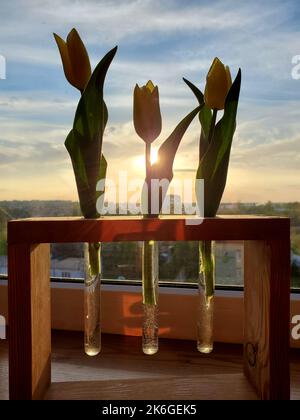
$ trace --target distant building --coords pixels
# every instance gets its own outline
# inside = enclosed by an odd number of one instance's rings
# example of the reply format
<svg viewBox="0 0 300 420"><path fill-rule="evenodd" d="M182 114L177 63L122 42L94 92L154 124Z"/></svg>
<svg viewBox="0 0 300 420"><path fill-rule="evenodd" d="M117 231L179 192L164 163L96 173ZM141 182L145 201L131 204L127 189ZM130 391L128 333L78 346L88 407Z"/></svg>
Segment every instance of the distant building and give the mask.
<svg viewBox="0 0 300 420"><path fill-rule="evenodd" d="M237 204L235 203L221 203L219 207L219 210L232 210L237 208Z"/></svg>
<svg viewBox="0 0 300 420"><path fill-rule="evenodd" d="M0 255L0 275L7 275L7 256L5 255Z"/></svg>
<svg viewBox="0 0 300 420"><path fill-rule="evenodd" d="M84 258L78 258L70 257L72 258L58 259L51 259L51 267L50 276L53 277L64 278L68 279L69 278L84 278Z"/></svg>
<svg viewBox="0 0 300 420"><path fill-rule="evenodd" d="M225 241L217 241L216 244L215 254L216 272L216 280L217 284L226 285L233 285L242 286L243 282L244 270L243 271L244 263L244 249L243 242L239 241L233 241L229 242Z"/></svg>

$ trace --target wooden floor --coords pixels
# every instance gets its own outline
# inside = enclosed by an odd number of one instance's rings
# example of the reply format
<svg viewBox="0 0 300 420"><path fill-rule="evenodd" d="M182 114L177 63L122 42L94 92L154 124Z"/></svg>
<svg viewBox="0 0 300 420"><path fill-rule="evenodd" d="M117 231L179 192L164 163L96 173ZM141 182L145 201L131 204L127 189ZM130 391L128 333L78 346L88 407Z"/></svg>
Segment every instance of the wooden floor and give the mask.
<svg viewBox="0 0 300 420"><path fill-rule="evenodd" d="M103 349L101 355L91 358L84 355L82 343L82 334L67 332L53 332L52 385L46 397L50 399L196 399L256 399L256 395L242 374L242 366L241 347L230 345L216 345L215 351L210 356L202 356L195 350L195 343L190 341L168 340L160 340L160 351L155 356L144 356L141 350L141 342L139 338L111 335L103 335L102 340ZM0 340L0 400L8 399L8 355L7 342ZM292 399L300 399L300 351L292 351L291 356L292 386Z"/></svg>

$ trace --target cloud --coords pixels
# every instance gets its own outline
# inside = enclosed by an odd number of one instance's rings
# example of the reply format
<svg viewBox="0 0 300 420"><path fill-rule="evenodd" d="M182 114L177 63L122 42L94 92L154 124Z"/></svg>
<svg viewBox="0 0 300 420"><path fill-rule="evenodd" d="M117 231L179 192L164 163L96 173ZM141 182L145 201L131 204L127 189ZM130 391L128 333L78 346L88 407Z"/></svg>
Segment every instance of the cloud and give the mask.
<svg viewBox="0 0 300 420"><path fill-rule="evenodd" d="M275 172L289 170L294 170L300 173L300 136L291 139L289 138L262 144L253 144L249 147L239 148L235 148L233 156L233 164L235 167L252 168L264 170L268 168L273 170Z"/></svg>
<svg viewBox="0 0 300 420"><path fill-rule="evenodd" d="M109 36L119 40L145 33L189 31L214 28L218 30L240 28L254 21L254 17L245 10L241 14L238 9L229 8L222 2L215 2L214 8L191 2L187 7L180 2L172 0L157 0L95 1L76 2L69 0L61 1L42 1L43 7L39 7L38 1L26 1L26 8L32 18L42 20L57 27L62 27L78 24L85 28L95 27L104 38ZM97 40L96 35L90 32L89 39Z"/></svg>
<svg viewBox="0 0 300 420"><path fill-rule="evenodd" d="M0 25L1 53L7 58L7 79L0 81L0 182L9 186L13 194L59 195L77 197L70 161L63 144L72 124L79 93L65 82L58 52L52 36L53 30L64 37L73 26L77 27L86 43L94 66L107 50L116 44L121 45L108 74L104 93L110 116L104 142L104 150L109 160L109 171L114 172L120 168L135 171L135 158L144 154L144 145L134 131L132 121L132 93L135 83L143 84L150 78L159 85L163 122L163 132L157 145L170 134L176 123L196 105L195 97L180 79L185 76L203 89L208 68L215 54L231 67L233 75L242 66L242 86L237 129L233 144L228 185L224 199L267 196L293 197L300 190L294 186L299 176L300 83L291 78L291 57L300 53L298 1L294 0L282 1L276 0L241 2L235 0L219 1L139 0L124 1L110 0L76 2L69 0L12 0L1 5L1 14L6 17ZM194 121L183 140L175 164L176 174L194 171L198 163L199 123ZM25 193L22 178L33 187ZM53 178L58 178L62 181L53 186Z"/></svg>
<svg viewBox="0 0 300 420"><path fill-rule="evenodd" d="M69 99L61 99L55 98L51 100L44 98L40 94L38 98L31 93L30 95L22 93L14 93L12 94L4 94L0 93L0 106L3 116L3 112L7 111L11 113L27 113L31 114L34 113L36 114L51 113L55 112L60 113L65 111L72 112L76 109L77 103Z"/></svg>
<svg viewBox="0 0 300 420"><path fill-rule="evenodd" d="M9 141L0 139L0 167L6 170L9 165L9 170L18 171L20 167L24 168L29 166L30 172L37 172L41 166L50 165L60 166L67 161L68 158L66 153L64 153L63 145L55 144L52 142L43 141L38 144L34 143L22 143Z"/></svg>

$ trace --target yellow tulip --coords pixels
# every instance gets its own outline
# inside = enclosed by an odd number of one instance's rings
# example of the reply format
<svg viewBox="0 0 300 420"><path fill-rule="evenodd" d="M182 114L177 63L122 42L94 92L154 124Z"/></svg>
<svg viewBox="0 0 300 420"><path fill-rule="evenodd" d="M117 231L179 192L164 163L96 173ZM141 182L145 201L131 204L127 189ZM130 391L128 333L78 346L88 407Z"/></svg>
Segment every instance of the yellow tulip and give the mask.
<svg viewBox="0 0 300 420"><path fill-rule="evenodd" d="M72 29L68 35L66 42L60 37L56 34L54 34L55 39L61 56L63 67L66 78L69 82L72 85L78 89L79 89L82 93L91 76L91 69L89 57L85 47L76 29Z"/></svg>
<svg viewBox="0 0 300 420"><path fill-rule="evenodd" d="M232 84L231 76L229 67L224 65L218 58L214 58L213 62L207 75L206 81L206 85L204 95L204 102L209 108L219 110L224 109L225 101L229 90Z"/></svg>
<svg viewBox="0 0 300 420"><path fill-rule="evenodd" d="M137 133L146 143L151 143L159 136L162 127L162 123L159 102L159 96L158 87L153 84L150 79L145 86L140 87L136 84L134 91L134 103L133 107L134 113L134 126Z"/></svg>

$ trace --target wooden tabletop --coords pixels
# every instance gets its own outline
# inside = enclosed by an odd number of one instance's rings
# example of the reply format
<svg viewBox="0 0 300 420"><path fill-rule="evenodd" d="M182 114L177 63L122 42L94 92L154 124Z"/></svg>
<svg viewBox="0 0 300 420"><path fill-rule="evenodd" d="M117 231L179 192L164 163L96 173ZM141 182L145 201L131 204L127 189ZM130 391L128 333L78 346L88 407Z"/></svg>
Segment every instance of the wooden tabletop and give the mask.
<svg viewBox="0 0 300 420"><path fill-rule="evenodd" d="M202 355L196 351L196 345L194 341L160 339L160 351L155 355L150 357L143 354L141 348L141 337L118 336L111 334L102 334L103 349L99 356L90 358L84 354L82 333L62 331L54 331L52 337L52 366L53 382L47 394L47 399L94 399L99 400L116 398L125 400L134 399L156 398L198 400L213 399L252 400L258 397L242 375L243 364L242 347L237 345L216 344L214 352L209 355ZM8 399L8 343L0 339L0 400ZM295 350L290 354L292 399L300 399L300 352Z"/></svg>
<svg viewBox="0 0 300 420"><path fill-rule="evenodd" d="M173 216L154 218L148 218L128 216L123 217L117 216L104 217L99 219L86 219L77 217L49 218L36 218L13 220L8 222L8 244L32 243L85 242L142 241L147 240L170 241L209 240L264 240L285 239L289 237L290 219L282 217L248 216L235 216L223 216L212 218L201 218L185 216Z"/></svg>

